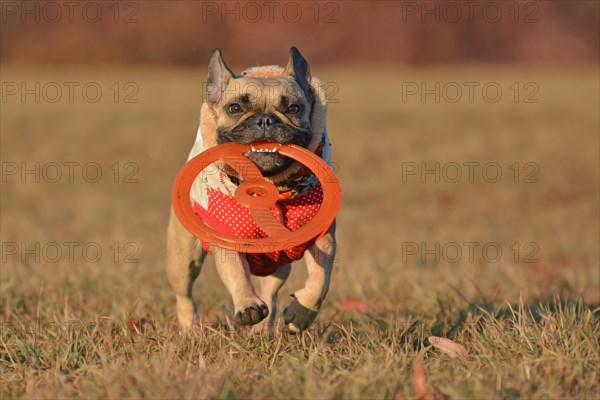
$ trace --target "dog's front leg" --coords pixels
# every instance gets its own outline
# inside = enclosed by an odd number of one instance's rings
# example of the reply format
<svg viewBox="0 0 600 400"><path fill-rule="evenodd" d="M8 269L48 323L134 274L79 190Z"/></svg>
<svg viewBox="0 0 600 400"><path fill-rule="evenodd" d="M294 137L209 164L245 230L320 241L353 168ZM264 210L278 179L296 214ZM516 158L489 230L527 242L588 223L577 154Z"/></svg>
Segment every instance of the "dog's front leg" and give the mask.
<svg viewBox="0 0 600 400"><path fill-rule="evenodd" d="M261 297L266 303L269 310L269 317L263 320L261 323L254 326L252 331L253 335L267 335L274 336L276 323L278 293L280 289L286 281L291 271L291 264L286 264L278 269L274 274L260 278L260 289Z"/></svg>
<svg viewBox="0 0 600 400"><path fill-rule="evenodd" d="M229 250L224 249L213 246L211 249L215 257L215 262L218 274L232 297L235 310L235 323L239 325L252 325L256 324L268 316L269 312L268 306L257 296L251 282L249 266L247 261L245 255Z"/></svg>
<svg viewBox="0 0 600 400"><path fill-rule="evenodd" d="M294 300L283 312L284 321L290 331L297 332L304 330L313 322L317 315L328 290L336 252L335 229L335 220L328 232L322 237L316 241L314 245L309 248L306 256L306 262L308 273L308 277L303 288L295 292L293 296Z"/></svg>

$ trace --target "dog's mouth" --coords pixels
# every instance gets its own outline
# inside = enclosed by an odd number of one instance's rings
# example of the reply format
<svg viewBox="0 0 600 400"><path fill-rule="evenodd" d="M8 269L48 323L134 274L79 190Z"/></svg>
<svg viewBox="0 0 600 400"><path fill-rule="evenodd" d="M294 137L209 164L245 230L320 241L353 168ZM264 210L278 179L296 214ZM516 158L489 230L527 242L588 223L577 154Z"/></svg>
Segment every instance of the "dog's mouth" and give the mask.
<svg viewBox="0 0 600 400"><path fill-rule="evenodd" d="M277 145L293 144L306 148L310 142L312 136L311 131L308 127L297 127L276 123L266 128L257 127L254 119L243 123L233 128L217 128L217 143L234 142L251 146L251 150L247 152L246 156L257 165L263 176L270 177L284 171L294 163L294 160L284 156L277 152Z"/></svg>
<svg viewBox="0 0 600 400"><path fill-rule="evenodd" d="M272 149L266 148L256 148L251 145L251 149L243 154L247 157L258 167L263 175L267 177L272 176L287 169L292 164L294 160L282 155L277 151L277 147L275 145Z"/></svg>

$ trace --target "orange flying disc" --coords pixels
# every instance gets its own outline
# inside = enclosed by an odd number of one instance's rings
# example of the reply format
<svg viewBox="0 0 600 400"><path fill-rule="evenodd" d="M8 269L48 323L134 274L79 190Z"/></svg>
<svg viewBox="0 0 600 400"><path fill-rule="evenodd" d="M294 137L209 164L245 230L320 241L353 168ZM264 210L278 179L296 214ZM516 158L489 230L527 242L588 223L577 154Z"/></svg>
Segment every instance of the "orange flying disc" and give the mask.
<svg viewBox="0 0 600 400"><path fill-rule="evenodd" d="M341 204L341 189L339 181L331 167L320 157L305 148L295 145L285 145L269 142L254 143L246 145L230 142L210 148L191 159L179 172L174 183L172 193L172 204L176 216L185 228L200 240L227 249L247 253L267 253L284 250L309 241L323 234L333 222ZM245 154L251 151L275 151L298 162L308 168L320 181L323 192L323 201L315 216L304 225L292 231L278 221L271 211L271 207L277 203L279 194L277 187L265 179L258 168ZM266 238L241 238L216 230L195 214L190 196L192 184L201 172L216 161L221 161L233 168L237 173L241 181L234 194L236 201L247 208L255 222L266 234Z"/></svg>

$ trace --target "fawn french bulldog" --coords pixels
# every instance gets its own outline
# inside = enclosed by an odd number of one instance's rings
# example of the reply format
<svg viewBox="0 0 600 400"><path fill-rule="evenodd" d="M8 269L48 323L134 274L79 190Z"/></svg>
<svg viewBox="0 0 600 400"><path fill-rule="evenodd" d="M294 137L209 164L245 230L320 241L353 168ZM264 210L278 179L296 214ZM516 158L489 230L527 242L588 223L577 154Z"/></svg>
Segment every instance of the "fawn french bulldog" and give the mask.
<svg viewBox="0 0 600 400"><path fill-rule="evenodd" d="M263 254L246 254L224 249L199 241L182 226L172 211L168 228L167 249L167 265L168 279L176 294L178 321L183 328L190 328L199 324L198 310L192 295L193 284L200 272L207 253L213 253L218 274L232 297L235 310L234 323L241 325L254 325L257 332L272 331L276 318L278 292L289 276L292 262L305 256L308 274L304 287L292 294L293 299L283 312L284 325L292 332L304 331L315 319L328 292L335 254L335 220L327 231L307 243L299 243L283 251ZM310 150L329 162L330 158L330 145L326 129L327 102L324 88L320 81L312 76L307 62L297 49L292 46L287 67L271 66L250 67L239 74L233 73L223 60L220 50L216 49L209 62L206 97L200 111L200 126L188 160L210 147L228 142L248 144L258 141L270 141L282 144L294 144ZM275 152L263 151L251 151L245 155L259 168L265 178L277 186L281 196L272 212L288 229L292 230L306 223L316 212L322 199L322 191L318 178L294 161ZM233 194L240 181L233 169L223 164L218 164L217 171L203 172L196 178L191 191L191 199L230 229L232 234L241 237L265 237L263 233L244 209L233 201ZM260 291L255 290L250 279L251 275L260 276Z"/></svg>

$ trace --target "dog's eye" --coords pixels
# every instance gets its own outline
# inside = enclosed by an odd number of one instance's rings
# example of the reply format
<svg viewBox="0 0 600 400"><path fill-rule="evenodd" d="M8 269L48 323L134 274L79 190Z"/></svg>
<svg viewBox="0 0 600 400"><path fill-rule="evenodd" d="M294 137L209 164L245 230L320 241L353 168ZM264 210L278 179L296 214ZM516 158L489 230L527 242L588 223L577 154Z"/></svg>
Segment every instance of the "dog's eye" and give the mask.
<svg viewBox="0 0 600 400"><path fill-rule="evenodd" d="M298 114L300 110L300 108L299 106L295 104L291 104L288 108L286 112L290 114Z"/></svg>
<svg viewBox="0 0 600 400"><path fill-rule="evenodd" d="M242 108L239 104L235 103L233 103L229 105L228 108L229 113L234 114L236 114L242 112Z"/></svg>

